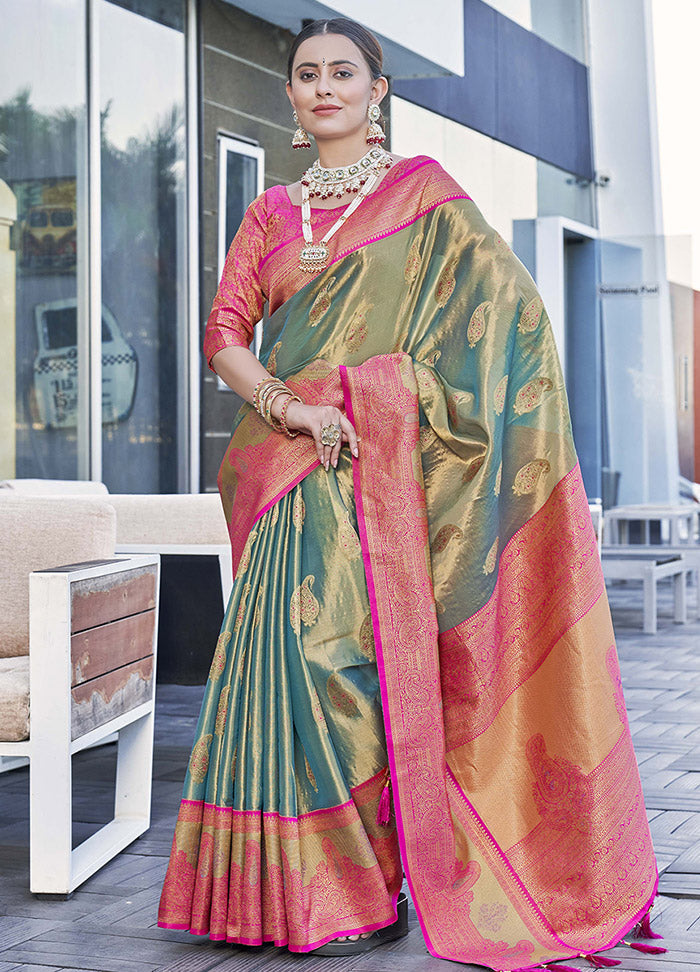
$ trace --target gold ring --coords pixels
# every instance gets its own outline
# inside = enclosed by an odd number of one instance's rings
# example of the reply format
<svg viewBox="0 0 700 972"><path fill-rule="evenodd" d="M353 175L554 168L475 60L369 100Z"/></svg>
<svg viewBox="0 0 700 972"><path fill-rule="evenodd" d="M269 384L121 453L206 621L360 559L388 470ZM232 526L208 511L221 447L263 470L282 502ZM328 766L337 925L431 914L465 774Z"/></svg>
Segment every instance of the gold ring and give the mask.
<svg viewBox="0 0 700 972"><path fill-rule="evenodd" d="M339 440L341 432L340 425L335 424L321 427L321 443L325 446L334 447Z"/></svg>

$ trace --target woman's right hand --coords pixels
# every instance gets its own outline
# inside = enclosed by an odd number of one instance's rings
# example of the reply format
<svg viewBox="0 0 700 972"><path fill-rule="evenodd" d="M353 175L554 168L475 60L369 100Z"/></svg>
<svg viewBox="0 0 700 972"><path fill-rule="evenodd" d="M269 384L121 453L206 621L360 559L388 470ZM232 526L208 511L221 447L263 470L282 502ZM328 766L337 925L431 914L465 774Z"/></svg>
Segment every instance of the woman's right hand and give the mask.
<svg viewBox="0 0 700 972"><path fill-rule="evenodd" d="M353 455L357 458L359 454L358 437L352 424L344 413L333 405L314 405L293 401L287 406L286 421L289 430L296 430L313 437L319 461L328 470L330 463L336 468L341 447L344 443L348 444ZM321 433L322 427L339 425L341 433L334 447L326 446L321 442Z"/></svg>

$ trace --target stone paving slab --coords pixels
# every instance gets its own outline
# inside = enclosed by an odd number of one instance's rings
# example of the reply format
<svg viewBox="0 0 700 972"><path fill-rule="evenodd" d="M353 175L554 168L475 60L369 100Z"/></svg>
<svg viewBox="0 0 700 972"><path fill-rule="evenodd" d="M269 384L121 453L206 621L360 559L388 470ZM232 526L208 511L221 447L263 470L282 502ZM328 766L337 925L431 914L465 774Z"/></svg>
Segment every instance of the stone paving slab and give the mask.
<svg viewBox="0 0 700 972"><path fill-rule="evenodd" d="M409 910L410 932L407 938L361 956L342 958L303 957L270 947L248 948L211 943L207 939L156 927L156 909L203 688L159 685L154 771L153 818L151 830L89 880L68 901L36 899L28 890L28 770L17 770L0 776L0 972L207 972L443 972L452 968L475 972L482 967L440 961L428 954L412 906ZM662 872L659 895L653 913L653 927L665 935L666 955L648 956L621 946L605 954L622 961L616 972L700 972L700 622L673 624L671 586L659 588L659 631L653 636L641 633L641 594L632 584L609 587L631 728L643 782L650 825ZM107 746L79 755L74 761L75 780L76 840L111 815L115 746ZM567 960L566 965L591 970L582 960ZM691 590L689 614L694 619L695 590Z"/></svg>

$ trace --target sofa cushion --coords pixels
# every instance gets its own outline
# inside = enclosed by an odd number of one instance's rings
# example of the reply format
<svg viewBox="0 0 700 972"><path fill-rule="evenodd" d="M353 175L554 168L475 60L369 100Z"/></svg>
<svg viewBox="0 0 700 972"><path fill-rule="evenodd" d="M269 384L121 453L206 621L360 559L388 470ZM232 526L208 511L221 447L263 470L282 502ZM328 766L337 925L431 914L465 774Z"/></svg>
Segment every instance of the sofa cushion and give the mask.
<svg viewBox="0 0 700 972"><path fill-rule="evenodd" d="M29 576L32 571L70 564L113 557L116 537L116 515L112 506L100 497L50 496L19 495L10 490L0 490L0 658L27 654L29 639Z"/></svg>
<svg viewBox="0 0 700 972"><path fill-rule="evenodd" d="M0 742L14 742L29 739L29 656L20 657L0 658Z"/></svg>
<svg viewBox="0 0 700 972"><path fill-rule="evenodd" d="M227 525L218 492L197 494L109 494L109 501L115 508L117 515L117 544L127 544L152 545L156 548L164 544L226 545L230 542Z"/></svg>

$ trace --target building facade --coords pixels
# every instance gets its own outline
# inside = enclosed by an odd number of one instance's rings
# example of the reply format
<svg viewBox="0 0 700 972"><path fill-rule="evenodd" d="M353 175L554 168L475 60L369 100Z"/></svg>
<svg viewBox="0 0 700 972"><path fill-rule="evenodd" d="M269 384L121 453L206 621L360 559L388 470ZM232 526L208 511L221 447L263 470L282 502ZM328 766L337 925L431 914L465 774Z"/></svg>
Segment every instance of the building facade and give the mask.
<svg viewBox="0 0 700 972"><path fill-rule="evenodd" d="M309 0L23 0L0 0L2 18L0 100L0 347L5 378L0 387L0 478L96 478L115 492L212 491L238 400L205 365L200 354L201 336L228 244L248 203L266 186L295 180L306 163L288 145L294 128L284 88L288 44L306 18L340 15L362 20L382 38L392 90L384 107L393 152L432 155L461 183L534 275L550 312L567 377L575 435L589 495L627 502L676 499L678 477L677 379L661 217L650 23L646 0L436 0L431 4L345 0L331 7Z"/></svg>

